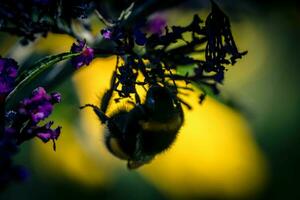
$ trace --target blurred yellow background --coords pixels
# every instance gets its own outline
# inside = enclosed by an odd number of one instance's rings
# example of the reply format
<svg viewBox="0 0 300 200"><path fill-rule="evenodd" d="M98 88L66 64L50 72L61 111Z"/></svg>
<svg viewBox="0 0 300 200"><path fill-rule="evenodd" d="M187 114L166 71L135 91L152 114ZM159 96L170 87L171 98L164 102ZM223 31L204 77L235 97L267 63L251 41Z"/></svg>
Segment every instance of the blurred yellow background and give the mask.
<svg viewBox="0 0 300 200"><path fill-rule="evenodd" d="M135 171L126 170L126 163L110 154L103 143L103 132L105 128L99 121L91 109L79 110L79 106L89 103L98 104L102 94L109 86L110 77L116 61L114 57L100 59L96 59L89 65L79 70L70 78L54 89L62 93L62 102L56 106L50 120L63 127L61 136L57 142L57 151L53 151L52 144L45 144L37 139L24 143L16 159L16 163L26 166L31 173L31 179L22 185L14 184L0 195L0 199L10 200L21 199L107 199L111 200L126 199L160 200L171 199L195 199L212 200L235 199L265 200L299 199L300 135L299 119L300 113L299 79L300 25L299 5L293 1L264 1L252 0L246 1L216 0L231 20L231 28L238 48L242 51L247 50L248 54L233 66L229 66L221 91L221 95L232 97L240 113L208 96L200 106L196 94L190 94L186 99L193 107L192 111L185 110L185 122L176 141L169 150L159 155L149 164ZM12 57L20 63L29 55L34 55L30 61L36 61L35 57L55 54L69 51L74 40L70 37L54 34L50 34L25 47L18 46L17 37L0 33L0 53L3 57L9 52L19 52ZM165 12L169 26L189 23L192 19L193 14L198 13L204 20L208 13L209 1L191 0L185 6L175 8ZM93 34L98 34L101 27L98 21L93 30Z"/></svg>

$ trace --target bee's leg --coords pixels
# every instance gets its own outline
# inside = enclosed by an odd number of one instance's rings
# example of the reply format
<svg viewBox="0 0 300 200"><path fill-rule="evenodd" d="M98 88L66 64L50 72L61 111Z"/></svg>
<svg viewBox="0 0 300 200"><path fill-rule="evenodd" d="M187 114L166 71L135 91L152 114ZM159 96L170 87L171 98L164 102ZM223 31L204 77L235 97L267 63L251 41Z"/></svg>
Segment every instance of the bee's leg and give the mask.
<svg viewBox="0 0 300 200"><path fill-rule="evenodd" d="M182 99L178 97L177 96L177 100L180 101L178 102L184 105L184 107L185 105L188 110L192 110L192 107L186 102Z"/></svg>
<svg viewBox="0 0 300 200"><path fill-rule="evenodd" d="M80 109L87 108L85 107L89 107L93 108L94 111L100 120L103 125L109 118L109 117L105 115L105 113L100 110L101 109L96 106L92 104L87 104L85 105L80 107Z"/></svg>
<svg viewBox="0 0 300 200"><path fill-rule="evenodd" d="M111 99L113 95L114 89L118 88L119 82L117 82L117 74L116 70L115 70L112 75L110 83L110 89L106 90L101 99L100 110L104 113L106 113L108 107ZM117 57L117 61L116 66L117 68L119 61L119 57Z"/></svg>
<svg viewBox="0 0 300 200"><path fill-rule="evenodd" d="M107 90L106 91L101 99L101 101L100 110L104 113L106 113L110 100L111 99L113 94L113 90L111 89Z"/></svg>

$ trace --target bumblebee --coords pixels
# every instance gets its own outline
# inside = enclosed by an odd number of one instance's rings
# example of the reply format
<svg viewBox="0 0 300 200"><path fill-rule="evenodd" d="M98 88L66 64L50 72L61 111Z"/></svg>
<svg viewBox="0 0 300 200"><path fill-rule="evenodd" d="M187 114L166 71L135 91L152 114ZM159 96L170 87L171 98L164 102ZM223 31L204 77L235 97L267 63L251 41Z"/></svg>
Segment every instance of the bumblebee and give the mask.
<svg viewBox="0 0 300 200"><path fill-rule="evenodd" d="M99 118L102 124L106 124L107 128L107 132L105 134L105 144L108 150L115 156L123 160L126 160L128 169L135 169L150 162L158 154L168 149L175 140L179 130L183 123L184 117L182 108L176 97L168 88L156 85L148 89L144 103L135 105L131 110L120 109L109 117L98 107L89 103L80 108L91 107Z"/></svg>

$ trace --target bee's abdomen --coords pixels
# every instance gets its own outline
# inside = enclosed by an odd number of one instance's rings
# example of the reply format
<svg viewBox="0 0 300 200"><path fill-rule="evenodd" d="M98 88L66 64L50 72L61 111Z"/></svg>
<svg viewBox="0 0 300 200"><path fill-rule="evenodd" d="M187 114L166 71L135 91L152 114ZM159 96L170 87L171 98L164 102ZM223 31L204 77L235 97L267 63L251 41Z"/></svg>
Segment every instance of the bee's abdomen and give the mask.
<svg viewBox="0 0 300 200"><path fill-rule="evenodd" d="M141 126L143 131L142 137L143 151L148 154L156 154L164 151L169 148L176 138L180 128L182 126L183 120L181 117L177 117L175 118L174 118L170 121L166 123L161 123L153 121L141 122L140 123Z"/></svg>

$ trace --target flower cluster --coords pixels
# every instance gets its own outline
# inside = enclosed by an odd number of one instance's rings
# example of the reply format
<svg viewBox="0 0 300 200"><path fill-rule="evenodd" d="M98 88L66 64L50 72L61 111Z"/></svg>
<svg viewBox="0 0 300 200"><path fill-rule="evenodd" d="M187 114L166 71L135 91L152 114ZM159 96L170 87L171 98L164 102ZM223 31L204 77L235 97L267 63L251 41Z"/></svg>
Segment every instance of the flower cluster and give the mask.
<svg viewBox="0 0 300 200"><path fill-rule="evenodd" d="M50 129L53 122L49 122L43 125L40 125L41 121L47 118L53 110L53 105L61 101L61 97L59 93L55 92L47 94L44 88L40 87L34 90L30 98L26 98L21 101L18 106L17 106L11 110L6 111L5 100L7 96L15 87L15 81L18 75L18 65L13 59L7 58L0 58L0 95L1 99L0 104L1 111L0 115L1 119L0 144L0 189L5 187L10 181L15 181L24 180L27 176L27 172L22 166L13 165L12 158L18 151L18 146L25 141L35 137L39 138L44 142L53 141L53 147L55 151L55 140L57 140L60 134L61 127L57 127L56 129Z"/></svg>
<svg viewBox="0 0 300 200"><path fill-rule="evenodd" d="M187 26L172 26L171 28L166 26L166 21L159 15L152 17L145 21L141 21L138 25L127 27L117 23L110 27L105 28L101 31L103 38L108 39L115 43L115 54L123 61L117 63L115 74L115 78L111 88L118 93L120 98L131 97L132 93L136 98L136 104L139 100L139 96L136 89L138 85L144 86L158 84L174 89L175 94L179 91L175 82L182 81L187 84L191 82L203 90L204 94L199 95L200 102L202 102L208 89L215 93L219 93L218 84L222 84L227 65L232 64L248 52L239 52L234 41L231 31L228 17L213 3L211 12L208 16L204 24L197 14L195 15L192 22ZM137 73L143 74L144 81L137 81ZM205 59L200 59L195 54L203 53ZM184 74L177 73L178 69L187 72ZM187 104L179 99L182 103Z"/></svg>
<svg viewBox="0 0 300 200"><path fill-rule="evenodd" d="M80 55L75 57L71 60L73 66L77 69L85 65L89 65L92 60L93 60L94 56L94 50L86 45L86 41L84 40L77 40L77 43L74 43L71 48L71 52L76 53L80 53Z"/></svg>
<svg viewBox="0 0 300 200"><path fill-rule="evenodd" d="M46 93L45 88L39 87L32 92L32 96L21 101L18 107L13 116L10 116L9 120L13 120L12 127L19 131L17 138L17 143L19 144L34 137L40 138L43 142L47 142L52 139L54 149L55 151L55 141L59 136L61 127L57 127L56 129L50 129L53 122L49 122L42 126L39 126L38 123L45 119L50 115L53 110L53 105L60 102L61 98L60 94L56 92L50 94L50 95Z"/></svg>
<svg viewBox="0 0 300 200"><path fill-rule="evenodd" d="M2 96L6 95L13 89L15 84L15 80L18 74L18 66L16 62L12 59L8 58L1 58L0 56L0 96Z"/></svg>
<svg viewBox="0 0 300 200"><path fill-rule="evenodd" d="M101 33L104 39L108 40L112 38L112 31L108 29L103 29L102 28Z"/></svg>
<svg viewBox="0 0 300 200"><path fill-rule="evenodd" d="M71 25L73 19L75 20L86 17L91 13L94 8L94 3L90 1L82 0L71 1L49 0L2 0L0 6L0 31L6 32L12 34L23 37L23 44L29 43L27 41L32 41L39 35L46 36L48 32L52 32L56 33L67 34L75 36L76 34Z"/></svg>
<svg viewBox="0 0 300 200"><path fill-rule="evenodd" d="M146 23L145 30L146 28L146 31L153 34L162 35L167 25L167 21L165 17L165 16L161 15L163 14L157 13L156 15L150 16Z"/></svg>

